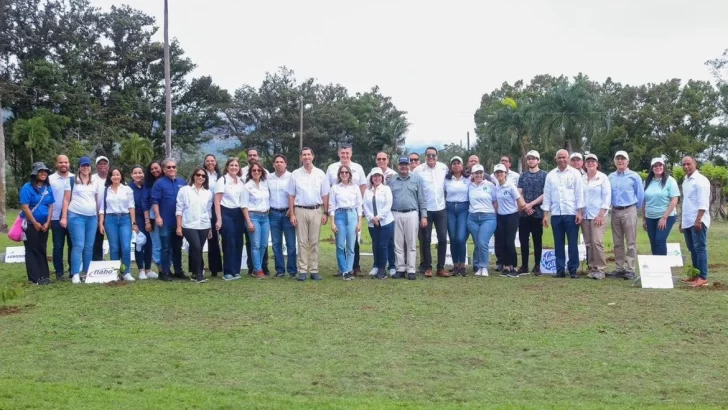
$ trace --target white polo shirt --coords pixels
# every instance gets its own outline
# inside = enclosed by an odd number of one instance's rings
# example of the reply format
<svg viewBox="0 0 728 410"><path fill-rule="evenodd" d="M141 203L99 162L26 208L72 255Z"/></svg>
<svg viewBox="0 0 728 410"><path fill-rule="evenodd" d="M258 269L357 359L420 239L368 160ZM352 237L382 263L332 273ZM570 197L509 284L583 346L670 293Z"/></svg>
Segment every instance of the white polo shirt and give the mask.
<svg viewBox="0 0 728 410"><path fill-rule="evenodd" d="M705 227L709 227L711 220L709 211L711 187L709 180L696 169L691 176L686 176L682 184L683 192L682 217L681 222L684 229L690 228L695 223L699 210L704 210L702 221Z"/></svg>
<svg viewBox="0 0 728 410"><path fill-rule="evenodd" d="M426 162L415 168L414 173L419 175L423 182L424 193L427 200L427 211L433 212L442 210L446 207L444 191L445 177L449 170L445 163L437 162L434 167L430 167Z"/></svg>
<svg viewBox="0 0 728 410"><path fill-rule="evenodd" d="M323 204L323 196L328 195L330 190L330 186L325 173L320 169L314 166L309 173L304 167L296 169L292 173L288 189L288 194L295 197L294 205L299 206L314 206Z"/></svg>

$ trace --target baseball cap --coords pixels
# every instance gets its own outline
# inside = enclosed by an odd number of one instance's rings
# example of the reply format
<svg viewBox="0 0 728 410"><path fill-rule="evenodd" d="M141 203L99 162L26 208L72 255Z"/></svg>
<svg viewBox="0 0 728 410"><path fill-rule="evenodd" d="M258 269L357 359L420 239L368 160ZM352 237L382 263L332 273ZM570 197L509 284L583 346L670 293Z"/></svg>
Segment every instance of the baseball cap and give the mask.
<svg viewBox="0 0 728 410"><path fill-rule="evenodd" d="M79 161L79 166L89 166L91 165L91 161L89 157L85 156L83 157L81 157Z"/></svg>
<svg viewBox="0 0 728 410"><path fill-rule="evenodd" d="M622 150L618 151L617 151L614 156L615 160L618 156L622 156L626 159L629 160L629 156L626 151Z"/></svg>
<svg viewBox="0 0 728 410"><path fill-rule="evenodd" d="M657 163L663 164L664 165L665 163L662 157L656 157L651 160L651 167L655 165Z"/></svg>
<svg viewBox="0 0 728 410"><path fill-rule="evenodd" d="M480 172L484 172L484 168L483 166L479 164L475 164L471 169L471 173Z"/></svg>
<svg viewBox="0 0 728 410"><path fill-rule="evenodd" d="M590 153L586 155L585 159L593 159L597 161L598 161L598 159L596 155L592 153Z"/></svg>
<svg viewBox="0 0 728 410"><path fill-rule="evenodd" d="M499 171L506 172L507 172L505 165L501 164L496 164L494 167L494 173Z"/></svg>
<svg viewBox="0 0 728 410"><path fill-rule="evenodd" d="M139 251L143 250L143 249L146 244L146 236L142 233L140 232L136 234L135 241L137 251Z"/></svg>
<svg viewBox="0 0 728 410"><path fill-rule="evenodd" d="M583 160L583 157L581 153L575 152L571 154L570 159L576 158L580 158L578 159Z"/></svg>
<svg viewBox="0 0 728 410"><path fill-rule="evenodd" d="M461 161L459 162L463 163L463 161L461 157L459 156L455 156L450 160L450 164L451 164L455 161Z"/></svg>
<svg viewBox="0 0 728 410"><path fill-rule="evenodd" d="M540 156L539 152L535 150L530 150L526 155L526 157L532 156L535 157L540 160Z"/></svg>
<svg viewBox="0 0 728 410"><path fill-rule="evenodd" d="M410 162L408 157L406 157L402 156L404 157L399 157L398 164L409 164Z"/></svg>
<svg viewBox="0 0 728 410"><path fill-rule="evenodd" d="M96 157L95 164L97 164L101 161L104 160L108 163L110 162L107 157L103 156Z"/></svg>

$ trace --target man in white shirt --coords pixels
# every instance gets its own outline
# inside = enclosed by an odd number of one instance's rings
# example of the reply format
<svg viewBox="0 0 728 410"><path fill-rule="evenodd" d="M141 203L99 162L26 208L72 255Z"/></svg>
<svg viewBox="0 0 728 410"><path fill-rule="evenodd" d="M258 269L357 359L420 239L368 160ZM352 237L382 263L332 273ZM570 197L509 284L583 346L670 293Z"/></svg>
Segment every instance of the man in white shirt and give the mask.
<svg viewBox="0 0 728 410"><path fill-rule="evenodd" d="M276 276L284 279L287 271L291 278L297 276L296 256L296 231L289 218L292 212L289 207L288 188L290 182L291 174L287 169L287 158L282 154L276 154L273 159L274 172L268 174L267 178L270 195L270 207L269 218ZM284 237L287 253L287 264L284 257L282 247Z"/></svg>
<svg viewBox="0 0 728 410"><path fill-rule="evenodd" d="M582 209L584 205L584 197L583 180L580 172L568 165L569 157L569 152L563 149L556 152L557 168L547 174L544 188L542 208L544 212L543 226L548 229L549 221L553 227L553 231L556 261L556 273L554 277L559 278L565 277L566 262L565 247L565 238L567 239L569 256L568 269L570 277L574 279L578 279L577 271L579 263L578 242L579 225L582 218Z"/></svg>
<svg viewBox="0 0 728 410"><path fill-rule="evenodd" d="M367 178L361 165L352 161L353 150L351 144L346 143L340 145L338 149L338 154L340 161L332 164L327 169L326 174L330 186L334 186L338 180L338 173L341 165L345 165L349 167L351 171L351 179L353 183L359 186L362 194L362 196L367 187ZM355 277L361 275L360 260L360 253L358 239L355 243L353 273ZM341 276L341 272L337 272L337 276Z"/></svg>
<svg viewBox="0 0 728 410"><path fill-rule="evenodd" d="M319 273L319 245L321 224L325 225L328 220L328 198L330 187L325 172L313 165L314 155L313 150L309 147L304 147L300 152L301 167L292 172L288 190L289 200L290 221L295 228L299 247L298 252L298 281L305 281L309 272L311 280L321 280Z"/></svg>
<svg viewBox="0 0 728 410"><path fill-rule="evenodd" d="M682 185L683 195L682 215L680 225L680 231L684 236L689 252L690 250L692 266L700 272L697 277L687 279L691 287L698 287L708 285L707 277L708 272L707 236L711 220L709 211L711 187L709 180L697 170L696 160L691 156L685 156L682 161L682 166L685 173L685 178Z"/></svg>
<svg viewBox="0 0 728 410"><path fill-rule="evenodd" d="M62 280L64 276L63 261L63 252L64 244L67 240L68 246L67 256L69 267L69 278L71 274L70 267L71 251L72 245L70 235L68 229L61 226L60 221L65 193L66 187L72 187L73 183L74 174L69 172L70 165L68 157L64 155L59 155L56 159L56 171L48 177L53 193L55 200L51 223L51 228L53 244L53 263L57 280Z"/></svg>
<svg viewBox="0 0 728 410"><path fill-rule="evenodd" d="M413 153L408 154L410 172L413 172L416 167L420 165L420 155L417 153Z"/></svg>
<svg viewBox="0 0 728 410"><path fill-rule="evenodd" d="M247 157L248 165L247 165L241 169L242 178L244 182L248 182L248 176L250 165L255 162L260 162L260 157L256 148L249 148L246 153ZM252 252L250 236L246 228L244 232L244 244L247 255L247 260L248 276L254 276L255 274L252 261ZM262 257L262 270L266 278L270 276L268 265L268 257L267 246ZM267 178L268 176L268 171L264 169Z"/></svg>
<svg viewBox="0 0 728 410"><path fill-rule="evenodd" d="M98 198L102 198L103 193L105 186L105 184L109 169L109 161L107 157L103 156L100 156L95 159L96 173L92 175L92 182L94 183ZM98 229L97 231L94 244L92 259L94 261L102 261L104 256L103 251L103 246L104 236Z"/></svg>
<svg viewBox="0 0 728 410"><path fill-rule="evenodd" d="M420 230L421 261L420 270L424 272L425 277L432 277L431 232L434 223L438 242L437 247L437 276L449 278L450 274L444 270L447 247L447 217L444 190L445 177L449 170L445 164L438 161L438 153L436 148L428 147L425 153L426 161L415 169L414 173L422 179L424 191L427 202L427 226Z"/></svg>

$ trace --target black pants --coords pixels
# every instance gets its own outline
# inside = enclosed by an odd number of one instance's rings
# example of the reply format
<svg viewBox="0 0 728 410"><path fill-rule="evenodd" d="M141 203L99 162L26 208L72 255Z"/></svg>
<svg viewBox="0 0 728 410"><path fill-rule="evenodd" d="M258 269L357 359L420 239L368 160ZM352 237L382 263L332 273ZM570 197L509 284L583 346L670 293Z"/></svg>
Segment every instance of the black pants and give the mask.
<svg viewBox="0 0 728 410"><path fill-rule="evenodd" d="M194 277L202 273L203 265L203 248L208 236L210 229L193 229L183 228L183 235L189 245L189 251L188 253L189 263L188 267L190 272Z"/></svg>
<svg viewBox="0 0 728 410"><path fill-rule="evenodd" d="M42 232L37 231L29 222L28 227L25 232L27 238L24 242L25 254L25 263L28 280L33 283L37 283L41 280L49 279L50 273L47 257L47 251L48 231Z"/></svg>
<svg viewBox="0 0 728 410"><path fill-rule="evenodd" d="M521 251L522 265L520 265L528 270L529 248L529 235L531 235L533 239L534 251L534 267L540 268L542 252L542 242L543 230L542 219L531 216L523 217L522 215L519 222L519 236Z"/></svg>
<svg viewBox="0 0 728 410"><path fill-rule="evenodd" d="M420 243L421 263L420 268L423 272L428 269L432 269L431 240L432 226L435 226L438 241L437 248L437 270L444 269L447 247L447 211L445 209L438 211L427 211L427 226L420 229Z"/></svg>
<svg viewBox="0 0 728 410"><path fill-rule="evenodd" d="M358 237L355 242L354 255L353 268L356 269L360 269L360 253Z"/></svg>
<svg viewBox="0 0 728 410"><path fill-rule="evenodd" d="M255 272L253 267L252 256L251 241L247 229L244 231L245 241L245 247L247 255L247 265L249 274ZM266 242L266 247L261 261L262 269L265 275L269 275L268 260L268 249L267 245L268 237L261 240Z"/></svg>
<svg viewBox="0 0 728 410"><path fill-rule="evenodd" d="M102 261L104 256L103 251L103 247L104 235L97 230L95 238L92 257L92 261Z"/></svg>
<svg viewBox="0 0 728 410"><path fill-rule="evenodd" d="M221 250L220 247L220 239L218 231L215 228L217 220L216 214L213 209L211 221L212 237L208 242L208 268L211 273L216 274L223 271ZM203 261L203 271L204 269L204 259Z"/></svg>
<svg viewBox="0 0 728 410"><path fill-rule="evenodd" d="M517 255L515 247L515 240L516 232L519 227L519 212L513 212L515 213L504 215L497 215L497 225L495 233L495 249L496 255L504 266L516 266L517 262Z"/></svg>

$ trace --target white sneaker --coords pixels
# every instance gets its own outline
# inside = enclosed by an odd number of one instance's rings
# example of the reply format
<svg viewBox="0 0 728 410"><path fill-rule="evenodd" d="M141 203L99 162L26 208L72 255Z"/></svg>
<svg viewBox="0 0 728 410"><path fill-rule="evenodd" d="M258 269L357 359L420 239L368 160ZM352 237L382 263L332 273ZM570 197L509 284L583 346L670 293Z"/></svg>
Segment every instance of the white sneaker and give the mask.
<svg viewBox="0 0 728 410"><path fill-rule="evenodd" d="M80 278L80 274L77 274L72 276L72 283L75 284L80 284L81 282Z"/></svg>
<svg viewBox="0 0 728 410"><path fill-rule="evenodd" d="M127 273L123 275L123 279L126 281L131 282L135 281L134 277L130 274L132 273Z"/></svg>
<svg viewBox="0 0 728 410"><path fill-rule="evenodd" d="M374 267L376 268L374 268L369 272L369 276L375 276L378 272L378 268Z"/></svg>
<svg viewBox="0 0 728 410"><path fill-rule="evenodd" d="M148 278L144 270L140 270L138 277L139 280L144 280L148 279Z"/></svg>
<svg viewBox="0 0 728 410"><path fill-rule="evenodd" d="M147 270L146 273L146 277L149 279L156 279L158 278L158 274L155 272L151 270Z"/></svg>
<svg viewBox="0 0 728 410"><path fill-rule="evenodd" d="M393 277L396 273L396 269L390 269L389 272L390 277Z"/></svg>
<svg viewBox="0 0 728 410"><path fill-rule="evenodd" d="M488 277L489 276L487 268L483 268L479 271L481 271L481 276L486 277Z"/></svg>
<svg viewBox="0 0 728 410"><path fill-rule="evenodd" d="M474 274L474 276L482 276L482 268L480 269L478 269Z"/></svg>

